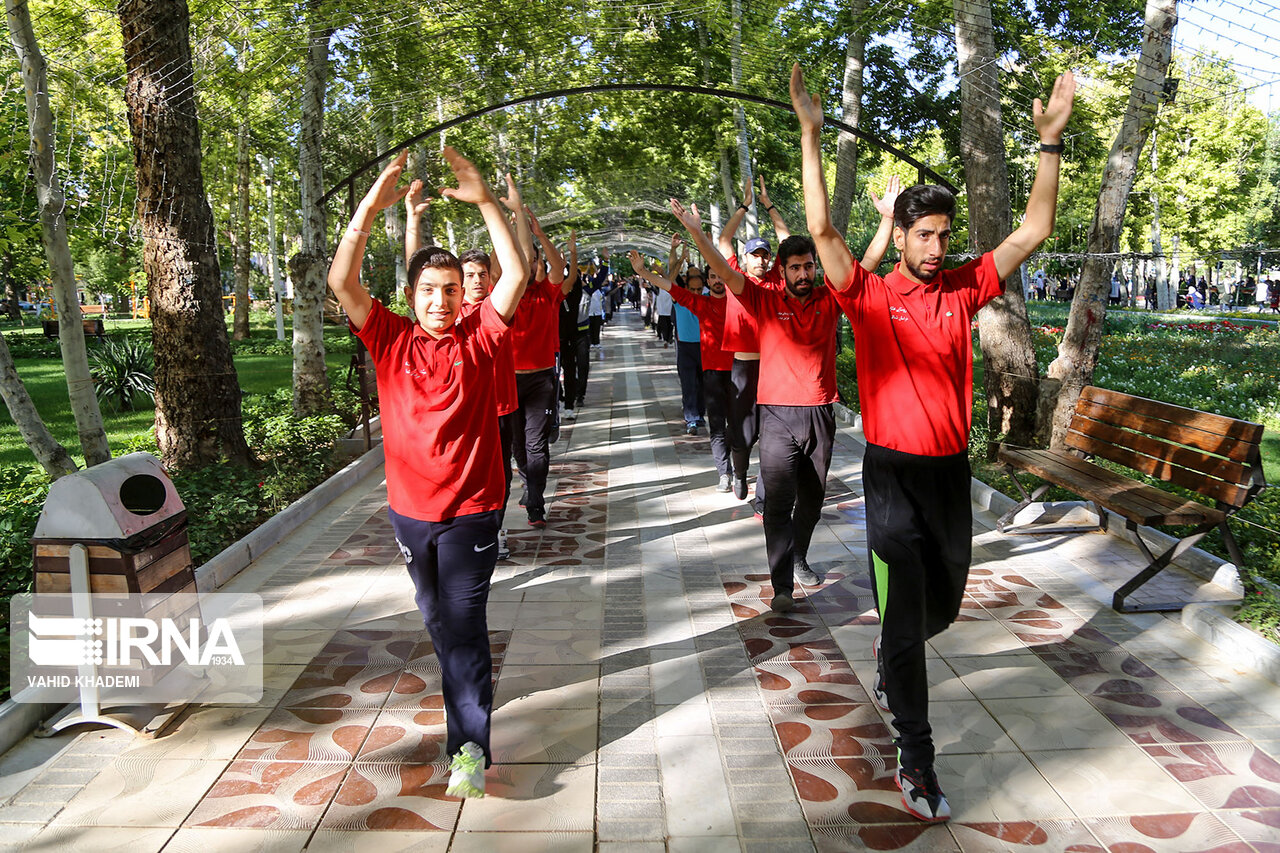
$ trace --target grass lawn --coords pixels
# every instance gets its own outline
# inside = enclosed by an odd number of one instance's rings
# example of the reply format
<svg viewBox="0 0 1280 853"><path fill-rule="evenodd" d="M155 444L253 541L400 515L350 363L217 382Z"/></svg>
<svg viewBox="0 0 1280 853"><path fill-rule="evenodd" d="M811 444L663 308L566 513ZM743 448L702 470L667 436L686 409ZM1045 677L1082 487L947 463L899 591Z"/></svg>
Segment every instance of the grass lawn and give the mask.
<svg viewBox="0 0 1280 853"><path fill-rule="evenodd" d="M19 358L15 360L16 368L44 421L55 438L82 464L78 437L72 416L65 377L60 357L43 358ZM292 360L285 341L280 353L243 352L234 356L240 387L244 393L264 393L291 386ZM132 437L148 434L154 423L154 410L148 401L138 400L145 410L130 412L114 412L104 407L102 414L113 454L117 454ZM6 408L0 408L0 466L35 465L34 458L23 441ZM275 340L274 325L260 314L251 329L253 342L268 343ZM39 327L30 324L24 329L9 321L0 328L11 345L24 334L42 337ZM107 320L108 335L127 330L141 330L150 327L146 320ZM337 368L345 370L350 358L346 351L326 353L326 363L331 371ZM326 341L344 341L350 334L342 327L326 326ZM90 338L89 347L96 343Z"/></svg>

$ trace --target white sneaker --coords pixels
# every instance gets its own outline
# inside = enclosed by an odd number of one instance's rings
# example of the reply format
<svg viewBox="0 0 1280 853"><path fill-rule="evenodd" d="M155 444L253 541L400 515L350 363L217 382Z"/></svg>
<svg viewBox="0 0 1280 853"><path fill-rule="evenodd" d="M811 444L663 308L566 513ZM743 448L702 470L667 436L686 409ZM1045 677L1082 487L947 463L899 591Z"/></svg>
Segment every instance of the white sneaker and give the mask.
<svg viewBox="0 0 1280 853"><path fill-rule="evenodd" d="M563 411L562 420L565 421L576 421L576 415L575 410L571 409L566 409Z"/></svg>
<svg viewBox="0 0 1280 853"><path fill-rule="evenodd" d="M462 746L457 754L452 758L450 779L446 791L446 795L461 798L483 798L485 794L485 758L482 749L472 741Z"/></svg>
<svg viewBox="0 0 1280 853"><path fill-rule="evenodd" d="M506 530L500 530L498 534L497 545L497 560L504 560L509 559L510 553L507 542Z"/></svg>

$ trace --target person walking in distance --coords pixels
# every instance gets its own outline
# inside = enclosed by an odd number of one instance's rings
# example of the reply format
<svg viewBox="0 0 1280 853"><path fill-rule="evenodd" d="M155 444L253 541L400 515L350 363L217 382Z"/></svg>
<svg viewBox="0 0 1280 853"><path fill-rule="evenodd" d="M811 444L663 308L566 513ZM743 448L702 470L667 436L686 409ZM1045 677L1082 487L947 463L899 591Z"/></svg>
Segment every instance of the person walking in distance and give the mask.
<svg viewBox="0 0 1280 853"><path fill-rule="evenodd" d="M1076 82L1069 71L1056 79L1047 107L1035 98L1032 118L1040 139L1037 170L1022 224L992 251L956 269L943 269L955 213L955 197L944 187L920 185L902 191L893 208L893 239L902 259L884 279L854 264L844 239L831 224L819 144L823 115L818 96L807 93L798 64L792 74L791 99L800 121L806 219L834 295L853 326L861 413L867 444L862 467L871 578L882 629L873 646L878 670L873 690L877 703L890 712L897 734L898 766L895 777L907 812L925 821L946 821L951 813L934 768L935 751L929 719L924 641L946 629L958 616L971 558L972 522L967 448L972 412L972 318L983 305L1002 294L1005 282L1052 232L1055 219L1063 132L1072 109Z"/></svg>

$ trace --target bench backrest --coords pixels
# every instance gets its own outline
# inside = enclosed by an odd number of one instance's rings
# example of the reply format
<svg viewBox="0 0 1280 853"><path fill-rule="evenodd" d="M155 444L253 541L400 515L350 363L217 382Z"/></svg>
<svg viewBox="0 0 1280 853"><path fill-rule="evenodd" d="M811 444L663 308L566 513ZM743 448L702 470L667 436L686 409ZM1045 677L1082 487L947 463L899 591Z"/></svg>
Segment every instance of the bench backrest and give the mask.
<svg viewBox="0 0 1280 853"><path fill-rule="evenodd" d="M1254 423L1090 386L1081 391L1064 444L1081 452L1106 459L1161 480L1187 488L1232 507L1241 507L1265 486L1261 466L1260 443L1264 427Z"/></svg>

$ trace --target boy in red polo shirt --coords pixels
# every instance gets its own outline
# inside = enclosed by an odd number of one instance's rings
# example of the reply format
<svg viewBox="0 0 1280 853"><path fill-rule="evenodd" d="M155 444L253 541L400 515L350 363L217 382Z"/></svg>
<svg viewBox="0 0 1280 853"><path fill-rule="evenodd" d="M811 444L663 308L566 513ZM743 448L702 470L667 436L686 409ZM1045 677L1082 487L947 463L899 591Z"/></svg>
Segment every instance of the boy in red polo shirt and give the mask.
<svg viewBox="0 0 1280 853"><path fill-rule="evenodd" d="M383 171L356 210L337 247L327 282L374 360L382 415L390 519L416 590L415 598L440 661L447 720L447 751L453 760L447 794L464 797L484 796L484 770L490 763L489 737L492 702L492 668L486 620L487 595L497 552L498 513L503 497L493 364L524 288L527 268L495 197L472 164L448 146L442 151L459 184L440 195L478 205L503 268L501 277L479 309L459 319L463 293L461 264L449 253L434 246L418 250L411 259L406 294L414 319L394 314L373 299L358 278L369 232L379 212L401 200L409 190L396 187L407 156L403 152Z"/></svg>
<svg viewBox="0 0 1280 853"><path fill-rule="evenodd" d="M879 704L893 715L899 763L896 779L907 811L926 821L947 821L951 811L934 772L934 748L929 721L924 641L948 627L958 614L970 564L972 527L968 455L972 384L971 319L983 305L1003 292L1003 283L1052 232L1055 217L1062 134L1071 111L1075 87L1070 71L1057 79L1047 109L1035 98L1033 120L1041 141L1039 163L1022 224L994 250L955 270L943 270L955 209L954 196L941 186L914 186L902 192L895 205L893 235L902 261L883 279L854 264L843 238L831 224L820 152L821 108L817 95L809 96L797 64L792 73L791 98L802 127L803 181L807 221L825 270L854 329L861 411L867 443L863 472L872 582L881 619L881 633L873 647L879 671L873 691Z"/></svg>
<svg viewBox="0 0 1280 853"><path fill-rule="evenodd" d="M550 438L558 407L558 393L555 370L559 341L559 307L575 281L567 278L563 257L543 232L536 218L525 208L534 233L538 237L547 258L546 276L531 283L520 301L512 325L515 375L519 405L514 414L514 455L524 486L524 501L529 525L538 528L546 527L545 490L549 468Z"/></svg>
<svg viewBox="0 0 1280 853"><path fill-rule="evenodd" d="M731 465L726 433L733 361L733 353L723 349L722 342L727 302L723 279L712 270L705 273L709 294L704 295L690 287L675 287L672 282L648 270L638 252L632 249L628 256L633 269L641 278L662 290L670 293L675 303L689 309L699 319L701 366L712 457L719 477L717 491L730 492ZM695 267L692 272L702 273Z"/></svg>

